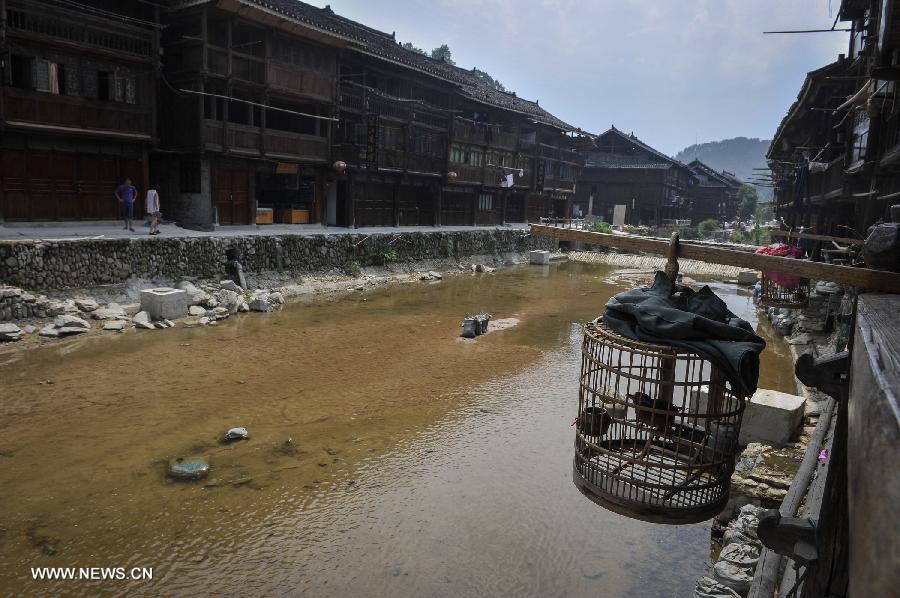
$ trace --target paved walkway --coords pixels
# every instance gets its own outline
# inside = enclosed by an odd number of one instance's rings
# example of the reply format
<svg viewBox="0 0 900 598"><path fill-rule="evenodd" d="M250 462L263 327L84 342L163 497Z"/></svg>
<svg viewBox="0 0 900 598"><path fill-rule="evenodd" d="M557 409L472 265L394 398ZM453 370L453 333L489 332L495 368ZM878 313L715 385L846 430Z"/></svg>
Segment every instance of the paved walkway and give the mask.
<svg viewBox="0 0 900 598"><path fill-rule="evenodd" d="M516 223L504 226L454 226L438 227L416 226L390 227L371 227L355 229L339 227L326 227L318 224L300 225L289 225L277 224L271 225L223 226L211 232L185 229L173 224L160 225L161 234L151 238L173 237L246 236L304 235L308 236L326 234L390 234L402 232L444 232L501 229L527 230L527 224ZM120 223L102 222L81 222L77 223L29 223L0 225L0 240L74 239L99 237L104 238L148 238L148 227L141 223L136 223L135 232L124 230Z"/></svg>

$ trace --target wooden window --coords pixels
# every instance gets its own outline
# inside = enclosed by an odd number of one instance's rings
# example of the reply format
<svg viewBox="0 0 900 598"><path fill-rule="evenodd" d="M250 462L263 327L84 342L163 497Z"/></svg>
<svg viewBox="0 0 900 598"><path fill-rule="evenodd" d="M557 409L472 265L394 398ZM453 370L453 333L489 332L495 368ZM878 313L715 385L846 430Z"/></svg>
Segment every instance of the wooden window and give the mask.
<svg viewBox="0 0 900 598"><path fill-rule="evenodd" d="M466 162L465 153L461 147L457 145L453 145L451 149L451 162L458 163L462 164Z"/></svg>
<svg viewBox="0 0 900 598"><path fill-rule="evenodd" d="M478 207L479 211L487 212L493 210L493 194L483 193L478 195Z"/></svg>
<svg viewBox="0 0 900 598"><path fill-rule="evenodd" d="M482 166L483 162L483 152L476 150L470 150L468 153L468 159L467 164L474 166Z"/></svg>
<svg viewBox="0 0 900 598"><path fill-rule="evenodd" d="M863 111L855 112L852 143L851 145L850 164L852 165L865 160L869 134L870 120L867 114Z"/></svg>
<svg viewBox="0 0 900 598"><path fill-rule="evenodd" d="M112 79L111 74L107 71L97 71L96 76L96 85L97 99L106 101L111 99L111 85Z"/></svg>

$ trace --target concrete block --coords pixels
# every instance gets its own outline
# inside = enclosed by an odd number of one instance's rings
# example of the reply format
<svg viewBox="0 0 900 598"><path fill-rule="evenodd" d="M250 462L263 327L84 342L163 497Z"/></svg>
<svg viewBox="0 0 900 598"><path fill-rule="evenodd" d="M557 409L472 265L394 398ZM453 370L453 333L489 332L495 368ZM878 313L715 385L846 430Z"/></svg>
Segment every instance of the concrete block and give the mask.
<svg viewBox="0 0 900 598"><path fill-rule="evenodd" d="M529 252L529 263L536 265L548 265L550 262L550 252L543 250L534 250Z"/></svg>
<svg viewBox="0 0 900 598"><path fill-rule="evenodd" d="M157 320L178 318L188 315L188 296L185 290L164 287L148 289L140 291L141 305L141 311L147 312L152 320Z"/></svg>
<svg viewBox="0 0 900 598"><path fill-rule="evenodd" d="M739 438L739 444L745 445L755 441L779 447L785 445L802 422L806 400L799 396L767 389L758 389L747 403L744 413Z"/></svg>
<svg viewBox="0 0 900 598"><path fill-rule="evenodd" d="M738 273L737 280L738 284L748 286L754 285L759 280L758 271L741 271Z"/></svg>

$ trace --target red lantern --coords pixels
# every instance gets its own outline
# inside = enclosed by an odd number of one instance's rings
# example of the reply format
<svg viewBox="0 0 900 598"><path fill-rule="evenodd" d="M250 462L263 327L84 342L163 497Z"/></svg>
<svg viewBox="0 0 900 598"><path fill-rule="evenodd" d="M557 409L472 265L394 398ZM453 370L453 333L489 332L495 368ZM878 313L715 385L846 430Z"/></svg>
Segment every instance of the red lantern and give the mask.
<svg viewBox="0 0 900 598"><path fill-rule="evenodd" d="M457 179L458 175L455 171L451 171L447 173L447 177L448 181L452 181L456 179Z"/></svg>
<svg viewBox="0 0 900 598"><path fill-rule="evenodd" d="M339 161L334 162L333 166L336 172L340 173L338 174L343 174L347 168L347 164L343 161L337 160Z"/></svg>

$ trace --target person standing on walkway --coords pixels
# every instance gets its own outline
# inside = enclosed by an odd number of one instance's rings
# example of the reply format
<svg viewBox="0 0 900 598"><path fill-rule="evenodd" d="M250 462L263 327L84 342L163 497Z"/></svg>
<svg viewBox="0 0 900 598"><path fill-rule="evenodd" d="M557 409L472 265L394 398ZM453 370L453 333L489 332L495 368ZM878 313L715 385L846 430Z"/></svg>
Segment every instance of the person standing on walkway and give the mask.
<svg viewBox="0 0 900 598"><path fill-rule="evenodd" d="M160 214L160 203L158 191L158 186L154 184L148 190L146 196L146 211L150 218L150 229L149 234L154 235L159 234L158 225Z"/></svg>
<svg viewBox="0 0 900 598"><path fill-rule="evenodd" d="M122 228L134 232L133 223L133 211L137 190L133 185L130 178L126 178L123 183L115 191L115 195L120 204L121 213L126 225Z"/></svg>

